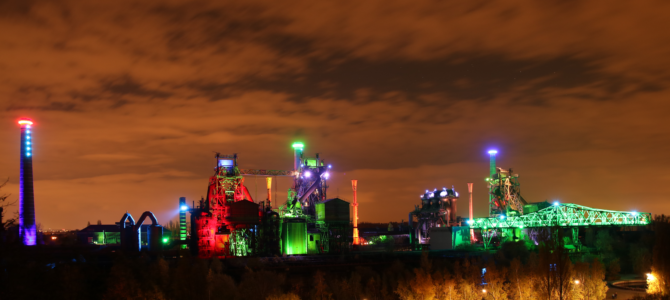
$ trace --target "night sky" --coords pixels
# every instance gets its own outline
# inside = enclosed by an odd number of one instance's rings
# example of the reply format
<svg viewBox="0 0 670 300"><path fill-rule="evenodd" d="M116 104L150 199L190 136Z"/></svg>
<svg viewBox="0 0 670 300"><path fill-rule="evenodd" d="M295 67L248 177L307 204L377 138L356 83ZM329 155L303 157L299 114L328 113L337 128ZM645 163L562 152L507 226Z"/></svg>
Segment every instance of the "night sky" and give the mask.
<svg viewBox="0 0 670 300"><path fill-rule="evenodd" d="M668 1L434 1L426 0L252 1L44 1L0 0L0 178L9 178L9 184L1 191L18 200L20 116L34 119L34 162L36 218L43 228L84 228L87 222L117 223L127 210L136 217L146 210L154 211L162 224L176 217L178 196L194 201L205 195L214 164L214 153L238 154L241 168L291 169L291 142L301 140L308 155L318 154L334 167L328 195L352 199L350 179L359 179L360 221L374 222L405 221L424 190L454 186L461 196L459 215L467 215L467 182L474 182L475 216L485 216L488 149L497 147L499 165L520 174L522 196L530 202L556 200L604 209L670 213L670 124L670 38ZM264 199L264 178L245 180L254 199ZM279 180L277 196L283 205L290 179Z"/></svg>

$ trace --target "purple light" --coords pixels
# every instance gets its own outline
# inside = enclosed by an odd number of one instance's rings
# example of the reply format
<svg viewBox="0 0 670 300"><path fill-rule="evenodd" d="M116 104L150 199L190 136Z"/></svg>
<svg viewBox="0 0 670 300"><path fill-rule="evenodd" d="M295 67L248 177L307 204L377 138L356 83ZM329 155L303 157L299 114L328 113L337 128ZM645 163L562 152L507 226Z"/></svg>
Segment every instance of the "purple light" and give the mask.
<svg viewBox="0 0 670 300"><path fill-rule="evenodd" d="M499 152L497 150L491 149L493 150L489 150L488 153L490 155L495 155Z"/></svg>
<svg viewBox="0 0 670 300"><path fill-rule="evenodd" d="M309 178L311 176L311 172L310 171L306 171L305 173L304 171L304 176L305 178Z"/></svg>
<svg viewBox="0 0 670 300"><path fill-rule="evenodd" d="M36 233L34 201L33 177L32 162L32 144L30 135L31 131L30 129L33 123L30 119L22 119L18 122L21 128L21 148L20 171L19 194L19 212L18 229L21 242L25 245L36 245Z"/></svg>
<svg viewBox="0 0 670 300"><path fill-rule="evenodd" d="M324 174L324 178L327 179L329 178L329 173L327 172L325 173Z"/></svg>

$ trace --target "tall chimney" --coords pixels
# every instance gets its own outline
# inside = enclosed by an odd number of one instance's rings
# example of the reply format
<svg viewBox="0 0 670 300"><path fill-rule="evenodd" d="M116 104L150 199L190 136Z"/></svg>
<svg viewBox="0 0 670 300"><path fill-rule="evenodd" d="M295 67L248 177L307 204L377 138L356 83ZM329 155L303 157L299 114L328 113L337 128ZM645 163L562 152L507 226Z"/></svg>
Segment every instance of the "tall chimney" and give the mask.
<svg viewBox="0 0 670 300"><path fill-rule="evenodd" d="M493 178L493 175L497 173L496 170L496 158L497 150L492 149L494 150L489 150L488 153L490 156L490 169L489 176L490 180L488 182L491 186ZM489 191L489 201L488 205L489 217L493 216L492 215L493 196Z"/></svg>
<svg viewBox="0 0 670 300"><path fill-rule="evenodd" d="M184 197L180 197L179 200L179 237L181 241L185 241L187 237L187 232L186 213L188 209L188 207L186 203L186 198ZM185 249L186 248L186 244L182 244L179 248Z"/></svg>
<svg viewBox="0 0 670 300"><path fill-rule="evenodd" d="M469 195L469 219L472 223L473 221L473 183L467 183L468 187ZM470 229L470 238L472 244L476 241L474 233L474 229Z"/></svg>
<svg viewBox="0 0 670 300"><path fill-rule="evenodd" d="M271 191L272 183L272 177L266 177L267 195L267 199L269 208L272 209Z"/></svg>
<svg viewBox="0 0 670 300"><path fill-rule="evenodd" d="M22 119L18 121L21 129L20 174L20 193L19 216L19 236L22 243L29 246L36 245L36 224L35 217L34 196L33 179L32 156L33 141L32 139L31 128L33 124L32 120L28 119Z"/></svg>
<svg viewBox="0 0 670 300"><path fill-rule="evenodd" d="M360 243L359 238L359 234L357 226L358 215L358 211L357 206L358 208L357 197L357 180L352 180L352 188L354 193L354 197L353 210L354 210L353 225L354 229L353 230L353 244L355 245L359 245Z"/></svg>

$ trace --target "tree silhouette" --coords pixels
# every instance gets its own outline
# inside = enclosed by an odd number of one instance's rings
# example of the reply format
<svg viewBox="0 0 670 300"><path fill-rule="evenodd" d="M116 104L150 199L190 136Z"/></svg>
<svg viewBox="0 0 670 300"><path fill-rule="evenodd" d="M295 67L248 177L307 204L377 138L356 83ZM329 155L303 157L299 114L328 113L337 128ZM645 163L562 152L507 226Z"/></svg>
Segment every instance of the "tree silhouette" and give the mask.
<svg viewBox="0 0 670 300"><path fill-rule="evenodd" d="M317 271L314 276L314 282L312 294L312 299L317 300L328 300L332 299L332 293L329 292L326 282L325 283L324 273L320 271Z"/></svg>
<svg viewBox="0 0 670 300"><path fill-rule="evenodd" d="M655 244L653 250L653 261L652 270L648 277L648 293L661 296L666 296L670 294L670 259L667 254L670 253L670 239L667 237L670 236L670 217L664 215L656 216L653 224L655 233Z"/></svg>
<svg viewBox="0 0 670 300"><path fill-rule="evenodd" d="M485 295L485 299L495 300L499 300L508 299L508 295L509 283L506 282L507 278L507 269L497 266L493 260L490 260L486 267L486 272L484 276L486 283L487 283L485 287L486 291Z"/></svg>

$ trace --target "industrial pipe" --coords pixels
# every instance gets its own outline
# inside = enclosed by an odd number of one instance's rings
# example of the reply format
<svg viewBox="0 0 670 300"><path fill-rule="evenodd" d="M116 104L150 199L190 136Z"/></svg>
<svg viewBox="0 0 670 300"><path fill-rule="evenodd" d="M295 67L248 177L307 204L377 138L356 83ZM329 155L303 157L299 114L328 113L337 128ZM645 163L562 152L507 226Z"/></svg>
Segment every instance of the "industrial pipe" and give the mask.
<svg viewBox="0 0 670 300"><path fill-rule="evenodd" d="M133 227L132 231L135 236L133 239L133 243L132 247L137 250L141 250L141 235L140 231L144 221L147 217L151 219L152 223L150 227L147 232L147 238L149 246L149 250L160 250L162 243L162 226L160 226L154 214L149 211L145 211L138 220L138 221Z"/></svg>
<svg viewBox="0 0 670 300"><path fill-rule="evenodd" d="M133 250L134 243L129 242L129 238L133 235L133 230L135 225L135 221L131 215L127 211L123 216L120 221L120 231L121 245L122 249L127 250ZM129 219L130 223L128 227L126 227L126 223Z"/></svg>
<svg viewBox="0 0 670 300"><path fill-rule="evenodd" d="M318 178L315 181L305 193L300 197L299 202L302 204L303 201L313 193L321 182L321 176L322 172L321 168L317 168L317 173L315 177L316 178Z"/></svg>

